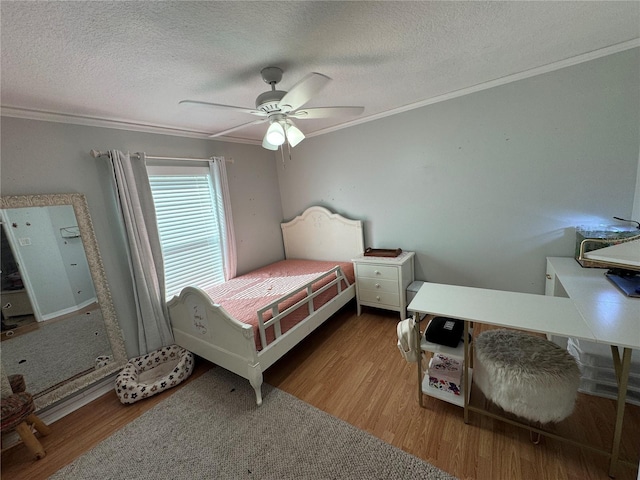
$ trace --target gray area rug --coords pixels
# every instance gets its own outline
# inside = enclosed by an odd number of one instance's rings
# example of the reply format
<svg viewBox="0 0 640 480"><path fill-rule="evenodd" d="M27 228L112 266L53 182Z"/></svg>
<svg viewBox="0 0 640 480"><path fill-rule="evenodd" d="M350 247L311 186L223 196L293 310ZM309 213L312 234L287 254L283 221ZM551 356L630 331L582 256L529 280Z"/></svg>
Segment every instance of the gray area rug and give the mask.
<svg viewBox="0 0 640 480"><path fill-rule="evenodd" d="M175 393L55 474L52 479L208 479L421 479L456 480L443 471L274 387L263 385L264 402L260 408L256 406L254 393L247 381L220 368L214 368Z"/></svg>
<svg viewBox="0 0 640 480"><path fill-rule="evenodd" d="M63 319L44 322L38 329L1 342L0 347L3 363L7 374L22 374L25 379L27 390L33 395L44 392L55 385L62 383L88 370L95 368L97 356L112 355L111 350L100 308L86 313L82 313Z"/></svg>

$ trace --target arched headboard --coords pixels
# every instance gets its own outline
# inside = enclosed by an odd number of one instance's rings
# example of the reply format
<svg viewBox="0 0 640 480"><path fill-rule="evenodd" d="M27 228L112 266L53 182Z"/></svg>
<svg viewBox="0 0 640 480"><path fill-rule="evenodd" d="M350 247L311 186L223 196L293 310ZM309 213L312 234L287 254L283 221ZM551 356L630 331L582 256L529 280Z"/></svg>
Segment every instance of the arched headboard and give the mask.
<svg viewBox="0 0 640 480"><path fill-rule="evenodd" d="M333 260L344 261L349 261L356 256L364 252L364 244L362 222L358 220L352 220L335 213L331 213L328 209L318 206L311 206L300 215L289 221L281 224L286 258L291 260L296 258L329 261Z"/></svg>

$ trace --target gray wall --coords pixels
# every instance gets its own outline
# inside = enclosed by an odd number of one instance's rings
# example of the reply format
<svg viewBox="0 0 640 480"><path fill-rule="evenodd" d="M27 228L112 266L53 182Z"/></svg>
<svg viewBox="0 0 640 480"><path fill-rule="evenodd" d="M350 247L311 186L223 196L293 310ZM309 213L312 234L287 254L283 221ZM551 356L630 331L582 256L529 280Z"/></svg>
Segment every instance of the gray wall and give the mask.
<svg viewBox="0 0 640 480"><path fill-rule="evenodd" d="M40 208L15 208L5 210L3 221L7 222L6 232L11 241L15 258L20 266L21 277L30 295L31 302L38 321L43 321L78 311L96 301L96 297L81 238L62 238L60 228L78 225L71 205ZM20 243L22 239L26 240L25 244Z"/></svg>
<svg viewBox="0 0 640 480"><path fill-rule="evenodd" d="M222 155L234 158L234 164L227 164L238 249L238 271L242 273L283 257L283 249L279 224L283 220L273 153L256 146L124 131L118 130L2 117L1 140L1 195L15 195L45 193L82 193L86 195L104 265L119 321L124 332L127 351L130 357L138 355L135 310L127 261L110 185L110 173L106 159L94 159L88 154L91 149L105 150L114 149L166 156L203 157Z"/></svg>
<svg viewBox="0 0 640 480"><path fill-rule="evenodd" d="M290 217L310 205L319 203L353 218L365 219L365 240L366 246L416 251L416 278L430 281L534 293L544 293L545 256L572 256L574 247L574 226L583 224L616 223L611 216L631 216L638 168L640 111L640 48L617 54L313 138L309 138L293 150L293 159L278 167L284 217ZM400 83L388 88L402 88Z"/></svg>

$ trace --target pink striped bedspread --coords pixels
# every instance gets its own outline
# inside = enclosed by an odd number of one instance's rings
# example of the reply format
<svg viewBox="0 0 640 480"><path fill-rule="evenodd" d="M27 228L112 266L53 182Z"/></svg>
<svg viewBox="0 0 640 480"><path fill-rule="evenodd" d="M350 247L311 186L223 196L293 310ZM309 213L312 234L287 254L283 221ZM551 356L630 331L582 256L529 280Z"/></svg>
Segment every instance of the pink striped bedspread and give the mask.
<svg viewBox="0 0 640 480"><path fill-rule="evenodd" d="M355 282L354 269L352 262L340 262L305 260L296 259L279 261L205 290L214 303L221 305L232 316L239 321L253 326L257 351L262 349L259 332L257 311L263 307L339 265L352 286ZM283 334L309 315L306 303L281 320L281 329ZM337 295L337 287L333 286L314 299L314 309L316 310ZM307 296L302 292L278 304L279 313ZM312 285L315 292L336 277L332 275ZM266 329L267 345L274 340L275 334L272 326ZM265 312L263 316L265 321L272 318L271 312ZM346 284L342 282L342 291L346 288Z"/></svg>

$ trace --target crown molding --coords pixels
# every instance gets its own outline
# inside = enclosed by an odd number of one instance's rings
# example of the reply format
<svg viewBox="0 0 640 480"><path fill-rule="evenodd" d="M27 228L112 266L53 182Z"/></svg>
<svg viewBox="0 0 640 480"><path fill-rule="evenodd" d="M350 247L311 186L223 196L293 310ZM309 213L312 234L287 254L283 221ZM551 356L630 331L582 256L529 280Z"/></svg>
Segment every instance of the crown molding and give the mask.
<svg viewBox="0 0 640 480"><path fill-rule="evenodd" d="M150 124L137 123L111 119L67 114L21 108L2 106L0 109L0 116L52 122L123 130L157 134L168 135L202 139L210 139L210 133L206 132L202 132ZM233 143L253 144L260 145L262 141L257 141L246 139L241 139L230 137L219 137L225 141Z"/></svg>
<svg viewBox="0 0 640 480"><path fill-rule="evenodd" d="M459 97L561 69L600 58L634 48L640 47L640 38L628 41L549 64L468 87L397 108L330 127L306 134L306 137L313 137L384 118L390 116ZM158 134L211 140L209 133L159 125L130 122L112 119L67 114L5 106L1 106L0 111L0 116L55 122ZM231 137L222 136L214 138L216 140L234 143L261 145L261 141Z"/></svg>
<svg viewBox="0 0 640 480"><path fill-rule="evenodd" d="M306 138L324 134L387 117L426 106L478 92L484 90L551 72L638 47L640 47L640 37L632 40L549 64L475 85L434 97L418 102L384 112L350 121L336 126L326 128L306 135Z"/></svg>
<svg viewBox="0 0 640 480"><path fill-rule="evenodd" d="M2 106L0 109L0 115L2 116L35 120L89 126L100 127L149 133L175 135L196 138L209 138L209 133L156 125L131 122L110 119L53 112L12 107Z"/></svg>

